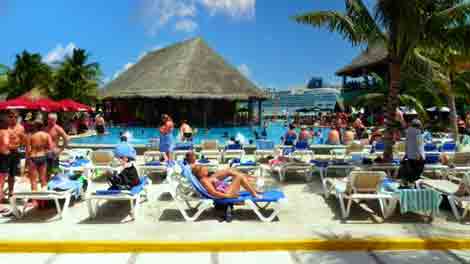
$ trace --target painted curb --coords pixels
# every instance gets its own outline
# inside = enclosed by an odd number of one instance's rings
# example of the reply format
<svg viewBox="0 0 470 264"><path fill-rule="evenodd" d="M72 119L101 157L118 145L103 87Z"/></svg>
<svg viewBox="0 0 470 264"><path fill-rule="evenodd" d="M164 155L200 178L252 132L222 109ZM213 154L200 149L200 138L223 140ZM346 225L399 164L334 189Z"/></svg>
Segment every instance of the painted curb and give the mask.
<svg viewBox="0 0 470 264"><path fill-rule="evenodd" d="M263 251L286 251L297 250L320 251L361 251L384 250L459 250L470 249L470 239L455 239L447 238L425 239L403 238L376 238L372 239L368 239L300 240L276 241L211 241L197 242L155 241L22 241L6 240L0 241L0 252L19 253L114 253L137 252L220 252Z"/></svg>

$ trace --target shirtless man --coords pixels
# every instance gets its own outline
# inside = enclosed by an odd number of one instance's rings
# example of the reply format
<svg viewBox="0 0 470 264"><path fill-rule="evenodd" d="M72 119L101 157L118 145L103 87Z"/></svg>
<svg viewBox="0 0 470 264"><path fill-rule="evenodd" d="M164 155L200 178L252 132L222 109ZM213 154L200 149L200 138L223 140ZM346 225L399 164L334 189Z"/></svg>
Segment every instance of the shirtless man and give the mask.
<svg viewBox="0 0 470 264"><path fill-rule="evenodd" d="M192 129L187 122L187 120L182 120L180 128L181 141L185 142L186 141L190 142L191 140L192 142L192 137L193 133Z"/></svg>
<svg viewBox="0 0 470 264"><path fill-rule="evenodd" d="M8 186L8 190L10 195L14 192L15 176L20 176L20 164L21 156L19 150L20 146L25 144L25 130L23 126L18 122L18 114L14 111L9 111L8 114L8 122L10 139L9 142L9 147L10 151L9 158L9 167Z"/></svg>
<svg viewBox="0 0 470 264"><path fill-rule="evenodd" d="M349 126L345 132L344 131L343 138L343 144L347 145L352 144L355 138L355 135L353 129L350 127Z"/></svg>
<svg viewBox="0 0 470 264"><path fill-rule="evenodd" d="M60 153L67 147L69 139L68 136L62 127L57 124L57 114L53 113L49 113L48 118L47 126L44 131L49 134L52 140L53 144L48 155L48 164L49 172L54 173L54 170L59 167L59 160L58 158ZM59 148L59 143L62 138L63 142L63 146Z"/></svg>
<svg viewBox="0 0 470 264"><path fill-rule="evenodd" d="M5 180L9 173L9 157L10 151L9 147L10 143L9 141L10 139L8 127L8 116L4 113L0 113L0 203L5 198L3 193ZM2 208L1 211L7 210L6 208Z"/></svg>
<svg viewBox="0 0 470 264"><path fill-rule="evenodd" d="M340 137L339 128L335 125L333 125L328 135L328 140L327 144L333 145L337 145L341 144Z"/></svg>
<svg viewBox="0 0 470 264"><path fill-rule="evenodd" d="M95 119L95 127L97 135L104 135L105 133L105 122L104 118L100 115L97 115Z"/></svg>
<svg viewBox="0 0 470 264"><path fill-rule="evenodd" d="M26 149L26 154L28 159L29 165L29 174L31 185L31 191L37 191L37 182L39 177L41 184L41 190L45 190L47 188L48 176L47 178L48 157L48 153L53 149L55 145L50 135L42 130L43 126L43 121L40 119L34 120L32 133L27 140ZM32 204L35 206L38 204Z"/></svg>

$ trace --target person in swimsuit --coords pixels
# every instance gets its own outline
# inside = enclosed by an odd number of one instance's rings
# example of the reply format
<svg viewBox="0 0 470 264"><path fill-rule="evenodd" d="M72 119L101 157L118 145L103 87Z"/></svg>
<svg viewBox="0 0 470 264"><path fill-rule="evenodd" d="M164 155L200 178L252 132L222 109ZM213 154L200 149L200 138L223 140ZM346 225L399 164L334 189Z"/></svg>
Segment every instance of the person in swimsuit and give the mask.
<svg viewBox="0 0 470 264"><path fill-rule="evenodd" d="M49 174L54 174L58 170L59 164L59 156L62 151L67 147L69 139L68 136L62 127L57 124L57 114L51 112L48 116L47 126L44 131L49 134L53 142L53 146L50 150L48 154L48 164ZM64 141L62 147L59 147L60 140Z"/></svg>
<svg viewBox="0 0 470 264"><path fill-rule="evenodd" d="M240 188L242 187L249 192L254 198L262 198L260 192L255 189L250 181L250 176L243 173L235 169L224 169L209 173L208 168L204 166L196 165L196 157L194 153L190 152L186 154L186 162L191 165L192 172L198 179L209 194L217 198L237 198L240 194ZM233 179L228 183L224 180L229 177Z"/></svg>
<svg viewBox="0 0 470 264"><path fill-rule="evenodd" d="M22 157L19 151L20 147L24 145L25 139L25 130L23 126L18 122L18 113L15 111L9 111L8 115L9 119L8 120L10 139L9 143L10 143L9 147L10 151L9 158L9 168L8 185L8 189L10 196L14 192L15 176L20 176L20 161Z"/></svg>
<svg viewBox="0 0 470 264"><path fill-rule="evenodd" d="M8 116L4 113L0 113L0 202L2 202L4 198L4 186L5 180L9 173L9 159L10 149L9 150L10 141L9 143L10 138L8 126ZM2 208L1 211L7 210L6 208Z"/></svg>
<svg viewBox="0 0 470 264"><path fill-rule="evenodd" d="M296 138L297 140L297 135L295 130L295 126L293 124L289 124L289 130L285 133L284 138L284 145L286 145L293 146L295 143Z"/></svg>
<svg viewBox="0 0 470 264"><path fill-rule="evenodd" d="M105 122L104 118L100 115L97 115L95 119L95 127L97 135L104 135L105 133Z"/></svg>
<svg viewBox="0 0 470 264"><path fill-rule="evenodd" d="M37 188L37 182L39 177L41 184L41 189L44 190L47 188L48 177L47 172L47 168L48 154L55 146L51 136L47 133L42 130L44 125L42 119L36 119L33 124L33 129L32 133L27 140L26 149L26 154L29 164L29 174L31 185L31 190L36 192Z"/></svg>
<svg viewBox="0 0 470 264"><path fill-rule="evenodd" d="M161 125L159 129L160 135L160 152L164 153L164 160L167 161L171 160L171 154L173 147L173 141L172 132L174 128L174 124L170 116L166 114L165 113L162 117L162 121Z"/></svg>
<svg viewBox="0 0 470 264"><path fill-rule="evenodd" d="M181 141L184 142L191 142L192 140L193 133L192 129L187 122L187 120L182 120L180 128Z"/></svg>

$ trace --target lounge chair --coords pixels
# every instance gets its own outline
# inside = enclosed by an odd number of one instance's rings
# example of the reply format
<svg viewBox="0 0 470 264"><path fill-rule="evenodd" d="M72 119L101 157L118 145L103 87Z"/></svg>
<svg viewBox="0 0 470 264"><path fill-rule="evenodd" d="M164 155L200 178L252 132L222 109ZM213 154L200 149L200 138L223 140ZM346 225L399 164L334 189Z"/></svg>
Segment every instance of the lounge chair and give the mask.
<svg viewBox="0 0 470 264"><path fill-rule="evenodd" d="M201 144L201 150L200 154L206 158L212 160L216 160L219 162L221 161L222 157L221 158L221 153L219 150L218 141L216 140L203 140Z"/></svg>
<svg viewBox="0 0 470 264"><path fill-rule="evenodd" d="M115 169L114 162L114 154L112 151L108 150L96 150L91 153L90 156L92 164L91 166L92 172L93 177L97 177L99 171L102 170L111 170Z"/></svg>
<svg viewBox="0 0 470 264"><path fill-rule="evenodd" d="M292 153L290 153L290 157L294 159L297 159L307 163L314 159L314 153L313 151L309 149L309 145L308 142L307 142L300 141L295 144L294 149Z"/></svg>
<svg viewBox="0 0 470 264"><path fill-rule="evenodd" d="M142 197L148 197L148 188L152 183L149 177L141 177L139 185L135 186L129 190L116 190L112 189L104 190L97 190L86 197L89 214L91 218L95 218L97 213L98 205L99 204L98 200L119 201L129 201L131 210L130 209L130 214L133 219L136 220L138 216L138 211ZM94 200L96 200L94 204L93 203Z"/></svg>
<svg viewBox="0 0 470 264"><path fill-rule="evenodd" d="M276 155L275 146L273 141L271 140L256 140L255 160L258 160L264 158L271 157L275 157Z"/></svg>
<svg viewBox="0 0 470 264"><path fill-rule="evenodd" d="M384 142L376 142L374 146L373 147L375 153L379 155L382 155L385 150L385 146Z"/></svg>
<svg viewBox="0 0 470 264"><path fill-rule="evenodd" d="M193 174L189 166L182 166L182 174L191 185L197 195L196 197L192 196L192 201L198 201L198 204L194 207L190 205L188 200L182 195L176 199L178 208L187 221L194 221L207 209L215 205L230 205L242 203L246 204L258 217L261 220L265 222L270 222L278 215L282 207L287 201L285 195L280 191L275 190L262 193L262 198L255 198L247 192L240 192L240 196L238 198L224 199L218 199L209 194L199 181ZM266 209L272 204L275 210L269 215L265 217L260 210ZM189 216L186 212L183 202L192 209L197 209L196 213L191 216ZM265 204L263 207L260 203Z"/></svg>
<svg viewBox="0 0 470 264"><path fill-rule="evenodd" d="M438 148L436 144L432 143L426 143L424 146L424 151L427 152L438 152Z"/></svg>
<svg viewBox="0 0 470 264"><path fill-rule="evenodd" d="M445 153L449 155L451 155L455 154L456 150L457 150L457 146L455 142L451 141L447 141L443 143L441 147L441 152Z"/></svg>
<svg viewBox="0 0 470 264"><path fill-rule="evenodd" d="M225 148L223 154L223 160L226 161L233 159L241 159L244 157L245 153L245 152L242 145L240 144L228 144Z"/></svg>
<svg viewBox="0 0 470 264"><path fill-rule="evenodd" d="M462 178L463 174L468 171L470 171L470 152L456 152L450 165L449 174L449 178L458 180Z"/></svg>
<svg viewBox="0 0 470 264"><path fill-rule="evenodd" d="M262 164L260 166L262 175L266 172L274 173L278 174L280 182L284 182L286 179L287 173L294 171L297 173L304 173L306 181L310 181L312 177L313 167L310 161L306 162L301 160L295 159L290 159L292 160L276 163L272 165Z"/></svg>
<svg viewBox="0 0 470 264"><path fill-rule="evenodd" d="M191 143L180 143L176 144L173 150L173 155L175 160L179 160L182 158L184 159L186 154L193 151L193 144Z"/></svg>
<svg viewBox="0 0 470 264"><path fill-rule="evenodd" d="M455 183L451 181L447 180L435 180L421 179L416 182L416 186L419 188L430 188L442 194L447 196L450 205L453 213L458 222L463 220L470 211L470 174L466 173L460 182L461 183ZM462 213L460 213L458 207L463 209Z"/></svg>
<svg viewBox="0 0 470 264"><path fill-rule="evenodd" d="M352 171L347 178L343 179L327 178L325 180L327 191L324 195L328 198L330 194L336 196L340 205L342 218L345 219L349 217L351 206L353 201L368 200L378 200L382 214L385 218L387 214L385 206L386 205L385 200L393 197L389 194L384 194L380 193L381 184L386 176L386 173L381 171ZM343 200L348 200L346 205Z"/></svg>
<svg viewBox="0 0 470 264"><path fill-rule="evenodd" d="M10 204L14 217L20 218L24 216L27 208L24 205L21 211L17 208L17 200L22 199L25 205L29 200L38 200L47 201L52 200L54 201L59 219L63 219L68 209L70 202L73 196L77 200L82 199L87 194L85 194L88 184L88 180L86 177L82 179L66 180L57 175L52 178L49 182L47 191L14 192L10 198ZM63 208L61 209L59 200L64 200Z"/></svg>

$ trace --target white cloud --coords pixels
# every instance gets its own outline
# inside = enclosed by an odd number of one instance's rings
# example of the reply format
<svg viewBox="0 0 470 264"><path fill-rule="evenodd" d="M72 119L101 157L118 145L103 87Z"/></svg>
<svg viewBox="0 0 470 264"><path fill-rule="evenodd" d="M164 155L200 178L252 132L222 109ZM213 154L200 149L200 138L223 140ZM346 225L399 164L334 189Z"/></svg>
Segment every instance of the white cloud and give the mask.
<svg viewBox="0 0 470 264"><path fill-rule="evenodd" d="M203 5L207 8L212 15L219 13L225 14L234 18L253 18L255 15L255 10L256 0L201 0Z"/></svg>
<svg viewBox="0 0 470 264"><path fill-rule="evenodd" d="M247 65L246 64L242 64L238 66L238 70L246 77L248 78L251 77L251 71Z"/></svg>
<svg viewBox="0 0 470 264"><path fill-rule="evenodd" d="M234 18L245 18L252 19L255 15L256 0L140 0L140 17L147 27L147 30L151 35L155 35L160 29L168 24L174 24L176 30L186 32L192 32L198 28L198 24L194 20L197 16L200 9L206 10L213 16L219 14L225 15Z"/></svg>
<svg viewBox="0 0 470 264"><path fill-rule="evenodd" d="M178 21L175 25L175 29L178 31L188 32L187 33L193 32L198 28L198 24L192 20L188 19Z"/></svg>
<svg viewBox="0 0 470 264"><path fill-rule="evenodd" d="M73 51L76 47L76 45L72 42L68 43L65 47L60 43L53 49L47 53L47 54L43 60L45 63L50 64L61 61L67 56L68 56L72 55Z"/></svg>

